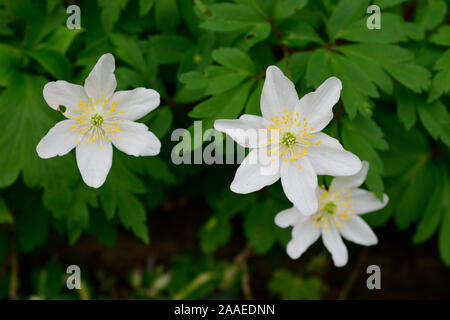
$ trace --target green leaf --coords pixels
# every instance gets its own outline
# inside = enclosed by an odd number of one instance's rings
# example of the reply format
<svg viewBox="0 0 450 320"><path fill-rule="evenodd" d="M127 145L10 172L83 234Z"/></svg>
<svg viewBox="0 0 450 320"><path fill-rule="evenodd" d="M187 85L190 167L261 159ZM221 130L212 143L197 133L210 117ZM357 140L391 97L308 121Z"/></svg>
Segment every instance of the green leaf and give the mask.
<svg viewBox="0 0 450 320"><path fill-rule="evenodd" d="M400 120L404 125L407 130L413 127L415 123L417 118L416 105L416 98L413 93L408 90L400 86L396 88L397 112L398 116Z"/></svg>
<svg viewBox="0 0 450 320"><path fill-rule="evenodd" d="M103 243L110 248L113 248L114 246L117 235L117 231L114 225L110 222L105 219L103 212L94 212L90 217L89 225L86 231L90 234L94 235Z"/></svg>
<svg viewBox="0 0 450 320"><path fill-rule="evenodd" d="M128 37L121 34L111 34L110 37L111 40L116 49L116 53L121 59L134 68L134 69L142 74L147 74L147 65L145 61L140 47L138 41L128 36Z"/></svg>
<svg viewBox="0 0 450 320"><path fill-rule="evenodd" d="M169 131L172 125L174 116L172 111L170 107L164 106L166 107L160 107L151 113L149 117L149 120L145 121L149 128L158 138L162 139Z"/></svg>
<svg viewBox="0 0 450 320"><path fill-rule="evenodd" d="M292 47L304 47L308 43L312 42L313 43L324 44L323 40L310 24L309 24L292 19L287 21L280 26L280 31L282 34L282 42L286 45Z"/></svg>
<svg viewBox="0 0 450 320"><path fill-rule="evenodd" d="M288 271L281 269L279 269L274 272L269 284L269 290L273 293L278 295L284 300L319 300L321 297L321 293L322 285L320 279L313 277L303 278L297 277L293 275Z"/></svg>
<svg viewBox="0 0 450 320"><path fill-rule="evenodd" d="M306 70L306 81L309 87L317 88L331 73L330 68L330 58L326 50L322 49L318 49L312 54L308 62Z"/></svg>
<svg viewBox="0 0 450 320"><path fill-rule="evenodd" d="M11 83L18 72L23 60L24 55L20 50L8 45L4 44L0 44L0 59L2 62L0 65L0 86L7 86Z"/></svg>
<svg viewBox="0 0 450 320"><path fill-rule="evenodd" d="M327 25L327 32L330 36L331 39L339 38L344 28L354 21L359 17L365 12L369 2L368 0L358 1L356 4L355 1L349 0L344 0L339 2L332 14ZM366 27L365 24L364 22L364 27Z"/></svg>
<svg viewBox="0 0 450 320"><path fill-rule="evenodd" d="M175 184L176 180L173 174L170 170L168 166L164 161L157 157L147 157L145 160L145 167L147 174L151 177L156 180L163 181L170 184Z"/></svg>
<svg viewBox="0 0 450 320"><path fill-rule="evenodd" d="M49 213L41 206L35 204L39 203L39 199L35 199L32 202L32 198L29 194L27 203L21 204L20 211L16 218L16 223L17 239L20 251L23 252L30 252L38 246L44 243L47 237L49 226Z"/></svg>
<svg viewBox="0 0 450 320"><path fill-rule="evenodd" d="M450 122L449 114L446 108L440 101L436 101L430 104L426 105L424 101L418 105L418 113L421 121L424 126L434 139L441 138L442 141L448 145L450 145L450 138L448 130Z"/></svg>
<svg viewBox="0 0 450 320"><path fill-rule="evenodd" d="M186 85L186 88L191 89L202 89L206 87L207 87L209 82L207 77L205 75L198 71L191 71L189 72L183 73L179 75L179 81Z"/></svg>
<svg viewBox="0 0 450 320"><path fill-rule="evenodd" d="M157 35L151 37L149 45L155 48L159 48L155 51L157 60L159 64L169 64L178 62L182 59L184 55L194 44L188 39L184 37L176 35Z"/></svg>
<svg viewBox="0 0 450 320"><path fill-rule="evenodd" d="M248 213L244 216L244 232L249 245L253 248L256 254L263 254L272 248L275 242L275 228L277 228L274 222L274 217L277 212L273 210L274 208L266 203L260 203L256 202L252 207Z"/></svg>
<svg viewBox="0 0 450 320"><path fill-rule="evenodd" d="M142 16L146 15L152 8L155 2L155 0L139 0L139 15Z"/></svg>
<svg viewBox="0 0 450 320"><path fill-rule="evenodd" d="M257 84L256 88L251 94L248 100L248 102L245 108L245 114L251 114L259 116L262 116L261 112L260 103L260 99L262 91L263 86L263 82L259 81Z"/></svg>
<svg viewBox="0 0 450 320"><path fill-rule="evenodd" d="M341 31L338 38L356 42L369 43L377 43L384 44L401 42L407 40L407 29L405 28L403 19L398 15L390 13L381 13L381 29L368 29L366 25L367 17L364 17Z"/></svg>
<svg viewBox="0 0 450 320"><path fill-rule="evenodd" d="M440 255L444 262L449 268L450 264L450 233L447 231L450 230L450 204L447 195L443 205L442 211L443 209L442 215L443 219L441 223L440 231L439 236L439 249ZM448 192L448 187L447 190Z"/></svg>
<svg viewBox="0 0 450 320"><path fill-rule="evenodd" d="M397 5L406 1L407 0L375 0L374 3L374 4L379 6L381 8L386 8L391 7Z"/></svg>
<svg viewBox="0 0 450 320"><path fill-rule="evenodd" d="M344 121L345 124L342 128L342 139L345 149L350 151L354 153L359 156L361 160L367 160L375 171L379 173L383 173L383 163L380 157L371 144L365 137L365 134L361 134L360 129L352 125L352 123L348 121Z"/></svg>
<svg viewBox="0 0 450 320"><path fill-rule="evenodd" d="M42 48L42 49L30 51L29 50L28 55L38 62L41 66L55 78L58 79L70 79L72 71L71 63L59 52L54 50Z"/></svg>
<svg viewBox="0 0 450 320"><path fill-rule="evenodd" d="M57 51L63 55L65 54L74 40L80 33L85 31L82 29L75 29L71 30L64 26L65 27L60 27L53 32L44 43L45 48Z"/></svg>
<svg viewBox="0 0 450 320"><path fill-rule="evenodd" d="M236 31L253 25L256 23L265 23L264 18L255 10L251 7L244 4L220 3L208 6L208 11L207 20L199 25L200 27L214 31L223 31L221 32Z"/></svg>
<svg viewBox="0 0 450 320"><path fill-rule="evenodd" d="M275 7L275 19L278 20L284 19L294 14L296 11L301 9L306 5L308 1L306 0L278 0Z"/></svg>
<svg viewBox="0 0 450 320"><path fill-rule="evenodd" d="M240 50L232 48L223 48L212 51L212 56L214 60L224 66L236 71L252 74L254 71L254 65L252 61L247 54Z"/></svg>
<svg viewBox="0 0 450 320"><path fill-rule="evenodd" d="M446 15L447 10L447 6L445 2L441 0L435 0L429 1L426 5L422 7L422 10L417 10L417 23L428 30L432 29L441 23L444 19Z"/></svg>
<svg viewBox="0 0 450 320"><path fill-rule="evenodd" d="M166 0L162 1L156 1L155 6L154 15L155 13L155 20L157 28L164 33L173 33L175 30L179 22L179 14L177 5L176 0Z"/></svg>
<svg viewBox="0 0 450 320"><path fill-rule="evenodd" d="M433 190L433 187L438 177L438 170L432 163L427 162L425 163L418 163L414 169L413 169L403 178L405 182L404 189L403 193L399 199L395 220L397 226L401 229L406 229L414 222L418 221L418 220L426 209L426 206Z"/></svg>
<svg viewBox="0 0 450 320"><path fill-rule="evenodd" d="M435 186L422 217L417 227L413 237L413 242L416 244L422 243L430 239L437 229L438 229L442 214L445 210L441 210L444 195L450 191L448 188L448 184L445 180L442 175L439 175Z"/></svg>
<svg viewBox="0 0 450 320"><path fill-rule="evenodd" d="M444 25L439 28L436 33L432 34L429 41L439 45L446 46L450 46L450 25Z"/></svg>
<svg viewBox="0 0 450 320"><path fill-rule="evenodd" d="M111 31L116 23L119 19L121 11L127 6L128 0L117 0L113 1L107 0L97 0L98 6L102 9L101 14L101 20L104 27L107 32Z"/></svg>
<svg viewBox="0 0 450 320"><path fill-rule="evenodd" d="M5 131L0 137L0 150L9 156L0 158L0 186L4 187L13 183L22 171L25 184L30 187L34 187L42 185L46 187L58 185L63 190L70 193L69 186L78 180L79 176L73 157L67 156L44 160L39 158L35 150L39 141L57 121L57 113L45 104L42 95L42 91L47 79L19 75L15 77L8 87L0 96L0 125Z"/></svg>
<svg viewBox="0 0 450 320"><path fill-rule="evenodd" d="M13 218L4 201L2 197L0 195L0 223L13 223ZM1 262L1 258L0 260Z"/></svg>
<svg viewBox="0 0 450 320"><path fill-rule="evenodd" d="M8 19L6 14L4 10L0 10L0 35L3 36L9 36L13 34L13 29L11 29L8 25Z"/></svg>
<svg viewBox="0 0 450 320"><path fill-rule="evenodd" d="M199 235L200 239L200 247L204 253L209 254L215 252L220 246L225 245L228 241L231 235L231 226L229 220L225 218L223 214L215 214L201 227Z"/></svg>
<svg viewBox="0 0 450 320"><path fill-rule="evenodd" d="M404 85L404 86L417 93L421 92L428 89L430 85L430 78L431 74L428 70L421 66L413 64L401 63L390 63L388 61L385 65L387 72L394 78Z"/></svg>
<svg viewBox="0 0 450 320"><path fill-rule="evenodd" d="M443 94L450 92L450 48L437 60L435 65L433 69L437 70L439 71L433 79L427 102L431 102L439 98Z"/></svg>

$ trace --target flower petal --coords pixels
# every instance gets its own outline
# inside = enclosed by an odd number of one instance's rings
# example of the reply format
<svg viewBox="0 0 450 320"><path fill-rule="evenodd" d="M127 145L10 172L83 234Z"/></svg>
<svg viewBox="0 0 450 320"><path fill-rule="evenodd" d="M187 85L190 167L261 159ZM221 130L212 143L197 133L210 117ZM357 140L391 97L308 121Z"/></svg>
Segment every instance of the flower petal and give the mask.
<svg viewBox="0 0 450 320"><path fill-rule="evenodd" d="M112 149L112 144L107 140L100 140L87 144L86 143L88 136L87 133L76 149L76 158L79 169L84 182L89 186L95 188L102 186L105 181L111 167L113 154Z"/></svg>
<svg viewBox="0 0 450 320"><path fill-rule="evenodd" d="M77 123L73 120L64 120L57 123L40 141L37 146L36 150L39 156L44 159L50 158L56 156L61 156L66 154L72 150L76 145L78 139L81 139L82 135L78 132L73 131L71 127Z"/></svg>
<svg viewBox="0 0 450 320"><path fill-rule="evenodd" d="M261 96L261 111L264 118L269 119L273 116L280 116L286 108L288 110L293 110L298 101L298 96L294 85L283 73L277 66L269 66L266 71L266 77Z"/></svg>
<svg viewBox="0 0 450 320"><path fill-rule="evenodd" d="M295 225L293 232L293 237L287 245L287 253L292 259L296 259L300 257L319 237L321 233L319 228L313 225L311 218L307 218L309 219L304 219L300 224Z"/></svg>
<svg viewBox="0 0 450 320"><path fill-rule="evenodd" d="M223 119L216 120L214 124L214 128L219 131L225 133L242 146L252 148L257 148L263 146L268 143L268 134L267 129L270 125L270 121L258 116L244 114L240 118L235 120Z"/></svg>
<svg viewBox="0 0 450 320"><path fill-rule="evenodd" d="M88 99L85 92L83 87L79 85L74 84L61 80L50 82L45 85L43 91L43 95L45 100L50 107L57 110L60 105L65 106L67 111L69 115L74 114L81 100L87 101Z"/></svg>
<svg viewBox="0 0 450 320"><path fill-rule="evenodd" d="M376 197L374 193L359 188L355 188L350 190L352 195L352 200L357 202L353 206L355 213L360 214L368 213L382 209L388 203L389 199L385 193L383 196L383 201L381 201Z"/></svg>
<svg viewBox="0 0 450 320"><path fill-rule="evenodd" d="M297 208L293 207L284 210L278 213L275 217L275 224L280 227L283 228L293 225L300 219L304 216L299 212Z"/></svg>
<svg viewBox="0 0 450 320"><path fill-rule="evenodd" d="M113 94L112 101L116 101L118 111L124 111L121 115L122 118L133 121L141 118L159 106L160 102L160 96L158 92L152 89L138 88L132 90L122 91L118 91Z"/></svg>
<svg viewBox="0 0 450 320"><path fill-rule="evenodd" d="M348 259L348 252L346 247L336 227L330 227L326 230L322 230L322 239L325 246L332 256L333 261L336 267L342 267L347 263Z"/></svg>
<svg viewBox="0 0 450 320"><path fill-rule="evenodd" d="M378 240L375 234L367 223L363 219L357 216L350 217L348 221L342 221L343 228L338 230L344 238L355 243L362 245L369 246L377 244Z"/></svg>
<svg viewBox="0 0 450 320"><path fill-rule="evenodd" d="M255 149L250 152L241 164L237 170L233 181L230 187L233 192L243 194L250 193L261 189L265 186L270 185L277 181L280 176L278 167L272 170L261 162L262 155L266 152L267 148L261 148L259 149Z"/></svg>
<svg viewBox="0 0 450 320"><path fill-rule="evenodd" d="M350 176L335 177L332 181L331 183L331 187L336 190L343 190L350 189L358 187L362 185L366 178L369 167L369 163L366 161L362 161L362 166L360 171L354 175Z"/></svg>
<svg viewBox="0 0 450 320"><path fill-rule="evenodd" d="M161 146L161 142L159 140L153 133L149 131L147 126L141 123L137 123L129 120L125 120L116 125L120 130L120 132L115 134L118 139L112 138L113 145L123 152L135 156L151 156L159 154Z"/></svg>
<svg viewBox="0 0 450 320"><path fill-rule="evenodd" d="M303 215L312 215L318 210L318 201L316 197L317 176L310 162L305 158L295 162L282 163L280 172L283 189L287 197L299 210ZM301 169L297 166L301 165Z"/></svg>
<svg viewBox="0 0 450 320"><path fill-rule="evenodd" d="M314 138L310 141L314 143L308 151L306 156L310 161L316 173L319 175L346 176L355 174L361 170L361 162L359 158L352 153L345 150L339 142L339 141L321 132L315 134ZM321 141L319 145L313 145L319 141Z"/></svg>
<svg viewBox="0 0 450 320"><path fill-rule="evenodd" d="M332 109L339 99L342 86L341 81L335 77L330 77L325 81L313 92L309 93L302 97L295 107L295 111L299 112L300 116L306 118L310 127L314 128L314 132L320 131L330 122L333 117Z"/></svg>
<svg viewBox="0 0 450 320"><path fill-rule="evenodd" d="M114 73L115 67L115 63L113 55L108 53L101 56L97 63L88 76L85 81L84 88L88 97L91 97L95 100L102 98L107 98L112 96L117 84L116 79ZM103 93L103 97L101 96Z"/></svg>

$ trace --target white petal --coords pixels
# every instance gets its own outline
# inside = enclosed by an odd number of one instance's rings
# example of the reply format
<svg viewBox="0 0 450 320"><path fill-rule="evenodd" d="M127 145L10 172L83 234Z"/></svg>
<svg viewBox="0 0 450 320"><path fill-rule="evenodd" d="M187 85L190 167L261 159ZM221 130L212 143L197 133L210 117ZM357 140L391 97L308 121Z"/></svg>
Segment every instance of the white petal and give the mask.
<svg viewBox="0 0 450 320"><path fill-rule="evenodd" d="M64 120L57 123L41 140L38 144L36 149L39 156L44 159L50 158L56 156L61 156L66 154L72 150L76 145L78 139L81 139L82 135L78 132L72 131L72 126L76 124L76 121L72 120Z"/></svg>
<svg viewBox="0 0 450 320"><path fill-rule="evenodd" d="M269 121L261 117L252 115L243 115L238 119L234 120L222 119L216 120L214 124L214 128L219 131L225 133L242 146L252 148L257 148L265 145L268 141L268 133L267 129L270 125Z"/></svg>
<svg viewBox="0 0 450 320"><path fill-rule="evenodd" d="M313 92L309 93L302 97L295 107L295 111L299 113L302 118L305 116L310 127L314 128L314 132L320 131L330 122L333 117L332 109L339 99L340 93L342 86L341 81L335 77L330 77Z"/></svg>
<svg viewBox="0 0 450 320"><path fill-rule="evenodd" d="M269 119L273 116L277 115L280 116L286 108L288 110L293 110L298 101L298 96L293 83L284 75L280 69L275 66L269 66L266 71L266 77L261 96L261 111L264 118Z"/></svg>
<svg viewBox="0 0 450 320"><path fill-rule="evenodd" d="M261 158L261 154L265 153L266 148L262 148L260 149L255 149L250 152L241 164L237 170L233 181L230 187L233 192L244 194L250 193L261 189L265 186L270 185L277 181L280 177L279 172L279 168L274 168L277 170L268 170L260 160Z"/></svg>
<svg viewBox="0 0 450 320"><path fill-rule="evenodd" d="M377 244L378 240L375 234L369 226L363 219L357 216L350 217L348 221L342 221L343 228L338 230L344 238L355 243L362 245L369 246Z"/></svg>
<svg viewBox="0 0 450 320"><path fill-rule="evenodd" d="M345 150L339 142L339 141L321 132L315 134L315 137L310 141L314 143L307 152L306 156L310 161L316 173L319 175L346 176L355 174L361 170L361 162L359 158L352 153ZM319 141L322 142L318 145L314 144Z"/></svg>
<svg viewBox="0 0 450 320"><path fill-rule="evenodd" d="M282 163L280 172L283 189L287 197L300 211L303 215L312 215L318 210L318 201L315 193L317 185L317 176L308 159L304 158L296 162ZM297 165L301 165L301 170Z"/></svg>
<svg viewBox="0 0 450 320"><path fill-rule="evenodd" d="M307 249L310 246L319 238L320 234L320 228L314 226L311 219L304 219L303 222L295 226L295 232L293 231L294 236L287 246L287 253L292 259L296 259L300 257Z"/></svg>
<svg viewBox="0 0 450 320"><path fill-rule="evenodd" d="M161 143L157 137L153 133L149 131L147 126L141 123L137 123L129 120L125 120L115 125L122 131L114 135L119 139L113 138L111 140L114 146L120 150L130 155L136 156L151 156L159 154L161 146Z"/></svg>
<svg viewBox="0 0 450 320"><path fill-rule="evenodd" d="M369 163L366 161L362 161L362 166L360 171L354 175L350 176L335 177L332 181L331 183L331 187L336 190L343 190L350 189L358 187L362 185L366 178L369 167Z"/></svg>
<svg viewBox="0 0 450 320"><path fill-rule="evenodd" d="M280 227L285 228L289 226L293 225L303 216L299 211L297 208L293 207L284 210L278 213L275 217L275 224Z"/></svg>
<svg viewBox="0 0 450 320"><path fill-rule="evenodd" d="M333 261L336 267L340 267L344 266L348 260L348 254L347 249L339 233L335 227L330 227L325 231L324 229L322 232L322 239L325 246L332 256Z"/></svg>
<svg viewBox="0 0 450 320"><path fill-rule="evenodd" d="M88 101L88 99L85 92L83 87L79 85L72 84L65 81L60 80L58 81L50 82L45 85L43 91L43 95L45 100L50 107L57 110L60 105L65 106L68 114L73 114L78 107L80 100Z"/></svg>
<svg viewBox="0 0 450 320"><path fill-rule="evenodd" d="M121 91L115 92L111 100L116 101L117 107L117 112L122 111L124 112L120 116L125 119L133 121L141 118L159 106L160 102L160 96L158 92L152 89L138 88L133 90Z"/></svg>
<svg viewBox="0 0 450 320"><path fill-rule="evenodd" d="M113 156L111 143L107 140L98 140L87 145L86 144L88 137L86 134L84 138L76 148L76 156L78 167L84 182L89 186L95 188L102 186L106 179L112 164L112 156ZM99 147L103 144L103 148Z"/></svg>
<svg viewBox="0 0 450 320"><path fill-rule="evenodd" d="M352 195L352 201L356 201L356 204L352 205L355 210L355 213L360 214L368 213L382 209L388 203L389 199L385 193L383 196L383 201L381 201L376 197L374 193L362 189L356 188L350 190Z"/></svg>
<svg viewBox="0 0 450 320"><path fill-rule="evenodd" d="M93 98L94 100L102 98L102 93L104 96L103 98L107 98L112 96L117 85L116 80L114 73L115 67L115 63L113 55L108 53L101 56L93 69L88 76L85 81L84 88L88 96Z"/></svg>

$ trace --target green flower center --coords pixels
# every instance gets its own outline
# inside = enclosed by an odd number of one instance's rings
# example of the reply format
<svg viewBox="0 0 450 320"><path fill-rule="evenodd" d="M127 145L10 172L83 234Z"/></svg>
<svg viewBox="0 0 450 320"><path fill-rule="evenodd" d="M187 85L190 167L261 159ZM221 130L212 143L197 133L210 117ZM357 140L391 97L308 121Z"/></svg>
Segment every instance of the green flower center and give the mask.
<svg viewBox="0 0 450 320"><path fill-rule="evenodd" d="M93 126L99 127L103 124L104 120L102 116L100 114L96 113L91 116L91 121Z"/></svg>
<svg viewBox="0 0 450 320"><path fill-rule="evenodd" d="M331 215L333 215L336 211L337 206L336 205L334 202L330 202L326 203L323 209L325 212Z"/></svg>
<svg viewBox="0 0 450 320"><path fill-rule="evenodd" d="M285 132L287 133L284 133L282 138L280 142L288 148L292 148L291 147L296 144L296 140L297 140L295 136L290 132Z"/></svg>

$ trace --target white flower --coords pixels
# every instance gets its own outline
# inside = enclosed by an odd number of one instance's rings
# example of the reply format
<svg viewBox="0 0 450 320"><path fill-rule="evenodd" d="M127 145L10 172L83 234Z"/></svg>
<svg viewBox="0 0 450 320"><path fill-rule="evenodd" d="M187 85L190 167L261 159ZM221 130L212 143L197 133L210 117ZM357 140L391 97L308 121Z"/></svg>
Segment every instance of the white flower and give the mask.
<svg viewBox="0 0 450 320"><path fill-rule="evenodd" d="M318 203L314 192L317 185L317 174L323 175L346 176L357 173L361 168L361 162L355 155L345 150L337 140L325 134L320 132L333 118L332 107L338 102L342 86L340 80L335 77L330 77L315 91L307 94L299 99L293 83L275 66L269 66L266 72L266 78L262 92L260 104L263 117L251 115L242 115L238 120L217 120L214 125L215 129L226 133L231 136L234 140L245 147L254 148L240 166L231 185L231 190L237 193L250 193L272 184L280 178L285 194L290 201L305 214L310 215L317 211ZM268 174L263 170L261 161L254 161L263 153L268 154L272 161L278 163L277 169ZM258 131L257 139L251 139L248 135L252 132ZM265 130L269 134L262 134Z"/></svg>
<svg viewBox="0 0 450 320"><path fill-rule="evenodd" d="M358 244L368 246L377 244L377 237L368 225L359 215L378 210L384 207L388 201L388 197L385 193L381 202L374 193L358 188L365 180L369 165L366 161L363 161L362 168L356 175L348 177L338 177L334 178L328 190L318 187L316 191L319 201L319 209L313 216L305 216L295 207L279 212L275 218L275 223L282 228L293 226L292 237L287 246L287 253L293 260L298 258L322 235L323 244L331 254L335 265L339 267L343 266L347 263L348 257L347 249L341 237Z"/></svg>
<svg viewBox="0 0 450 320"><path fill-rule="evenodd" d="M64 114L68 119L57 123L37 145L37 153L43 159L65 155L75 147L77 163L83 179L86 184L97 189L103 184L111 167L113 154L112 145L129 155L138 156L151 156L159 153L161 144L157 137L143 124L134 122L156 108L160 102L160 95L153 89L137 88L133 90L113 92L116 88L116 79L114 74L115 64L114 57L110 54L104 54L100 58L88 77L85 81L84 87L63 81L50 82L45 85L43 92L44 97L49 106L56 110L62 105L66 108Z"/></svg>

